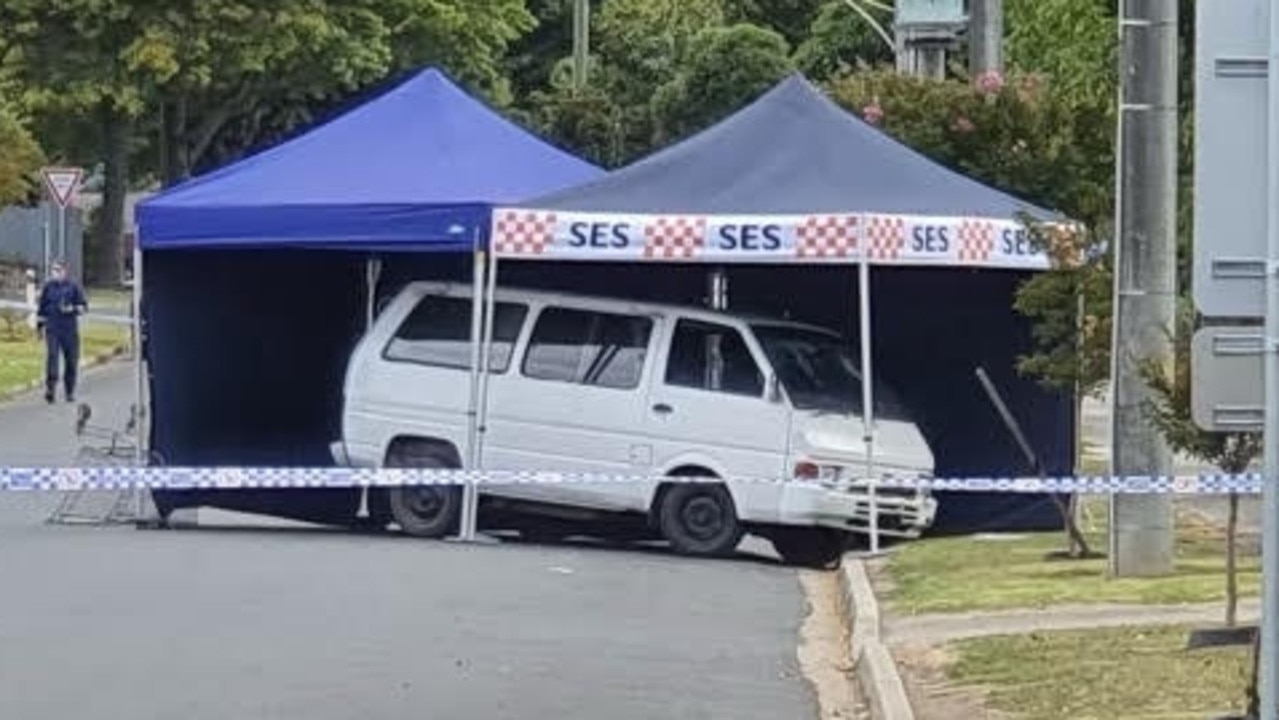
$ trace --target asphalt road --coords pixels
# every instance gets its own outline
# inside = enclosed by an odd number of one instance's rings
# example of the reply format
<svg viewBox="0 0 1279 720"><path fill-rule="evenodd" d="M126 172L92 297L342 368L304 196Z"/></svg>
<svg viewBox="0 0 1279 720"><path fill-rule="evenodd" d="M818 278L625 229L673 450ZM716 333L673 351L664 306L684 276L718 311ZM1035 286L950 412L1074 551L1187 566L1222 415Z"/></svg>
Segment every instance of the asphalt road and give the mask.
<svg viewBox="0 0 1279 720"><path fill-rule="evenodd" d="M582 546L464 545L261 524L215 529L160 531L43 525L53 497L33 494L0 495L0 718L257 718L322 720L344 718L812 718L818 713L811 689L799 673L795 652L805 604L795 572L762 558L721 561L689 560L657 552L608 550ZM74 459L73 407L25 400L0 408L0 465L69 464ZM99 416L122 418L133 386L126 366L88 376L81 394Z"/></svg>

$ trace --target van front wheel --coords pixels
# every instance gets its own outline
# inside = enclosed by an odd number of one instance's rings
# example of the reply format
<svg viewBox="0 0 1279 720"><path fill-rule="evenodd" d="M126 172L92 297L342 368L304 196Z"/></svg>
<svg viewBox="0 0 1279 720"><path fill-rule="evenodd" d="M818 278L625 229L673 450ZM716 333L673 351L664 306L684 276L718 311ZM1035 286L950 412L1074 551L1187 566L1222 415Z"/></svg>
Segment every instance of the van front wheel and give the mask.
<svg viewBox="0 0 1279 720"><path fill-rule="evenodd" d="M743 530L738 520L731 495L723 485L708 483L684 483L670 488L664 495L659 512L659 521L662 534L677 552L690 555L715 556L728 554L736 548L742 538Z"/></svg>
<svg viewBox="0 0 1279 720"><path fill-rule="evenodd" d="M387 494L391 515L404 533L419 537L440 538L456 531L460 517L461 501L461 487L445 485L417 485L390 488ZM430 452L422 452L411 445L395 447L388 455L386 466L400 468L447 469L448 465Z"/></svg>
<svg viewBox="0 0 1279 720"><path fill-rule="evenodd" d="M847 533L835 529L815 527L776 527L769 530L767 536L782 560L788 564L818 569L831 569L837 566L846 550L850 549L854 543L854 539Z"/></svg>

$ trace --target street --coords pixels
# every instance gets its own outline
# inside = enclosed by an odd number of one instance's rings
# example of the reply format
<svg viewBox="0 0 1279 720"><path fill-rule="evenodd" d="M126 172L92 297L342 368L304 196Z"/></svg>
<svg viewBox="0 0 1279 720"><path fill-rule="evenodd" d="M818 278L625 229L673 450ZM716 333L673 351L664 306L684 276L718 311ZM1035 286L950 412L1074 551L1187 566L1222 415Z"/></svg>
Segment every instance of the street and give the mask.
<svg viewBox="0 0 1279 720"><path fill-rule="evenodd" d="M13 493L0 498L0 603L0 718L539 718L816 718L817 704L796 658L806 606L796 572L764 557L699 562L654 551L607 550L583 546L467 545L355 534L256 521L201 511L199 530L158 531L44 525L54 496ZM73 408L24 398L0 408L0 461L6 465L69 464L74 457ZM104 422L122 421L133 387L126 364L88 375L81 396Z"/></svg>

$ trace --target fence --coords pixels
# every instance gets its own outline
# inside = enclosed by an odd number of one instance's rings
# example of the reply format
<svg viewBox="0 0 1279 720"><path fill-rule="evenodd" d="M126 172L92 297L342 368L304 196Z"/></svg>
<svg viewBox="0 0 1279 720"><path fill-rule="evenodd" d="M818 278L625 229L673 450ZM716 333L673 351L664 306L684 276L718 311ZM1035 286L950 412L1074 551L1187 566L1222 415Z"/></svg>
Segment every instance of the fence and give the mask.
<svg viewBox="0 0 1279 720"><path fill-rule="evenodd" d="M72 275L79 282L83 282L84 250L84 220L81 212L70 207L65 214L67 224L64 246L59 224L63 216L55 206L45 203L37 207L10 207L0 210L0 263L36 269L41 279L47 275L46 260L62 257L70 262ZM0 287L0 293L11 296L12 287Z"/></svg>

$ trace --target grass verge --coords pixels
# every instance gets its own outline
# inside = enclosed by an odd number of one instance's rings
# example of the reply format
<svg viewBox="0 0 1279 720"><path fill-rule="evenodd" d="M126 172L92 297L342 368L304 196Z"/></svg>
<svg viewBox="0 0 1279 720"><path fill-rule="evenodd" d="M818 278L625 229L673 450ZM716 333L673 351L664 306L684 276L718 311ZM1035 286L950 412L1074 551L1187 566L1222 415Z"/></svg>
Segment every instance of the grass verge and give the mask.
<svg viewBox="0 0 1279 720"><path fill-rule="evenodd" d="M1049 559L1048 554L1065 548L1064 533L1035 533L1026 535L927 539L902 546L886 561L887 585L882 594L892 611L903 614L1011 609L1066 604L1125 603L1146 604L1172 604L1220 601L1225 593L1225 554L1223 533L1187 515L1178 518L1175 573L1167 577L1108 579L1106 559L1073 560ZM1256 596L1260 585L1260 558L1250 554L1240 556L1239 595ZM1105 550L1106 525L1103 511L1085 531L1094 550Z"/></svg>
<svg viewBox="0 0 1279 720"><path fill-rule="evenodd" d="M1185 647L1190 627L1163 626L1099 630L1058 632L980 638L956 642L947 649L953 661L946 671L952 683L983 691L991 708L1025 720L1056 720L1064 718L1120 718L1199 719L1242 708L1251 668L1248 648L1224 648L1187 651Z"/></svg>
<svg viewBox="0 0 1279 720"><path fill-rule="evenodd" d="M45 344L24 326L11 334L0 330L0 401L28 390L43 380L45 356ZM115 355L128 347L130 329L126 326L85 322L81 328L81 368L87 367L106 357Z"/></svg>

